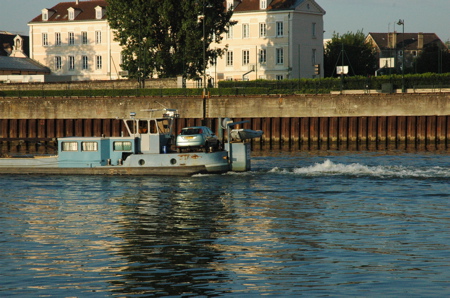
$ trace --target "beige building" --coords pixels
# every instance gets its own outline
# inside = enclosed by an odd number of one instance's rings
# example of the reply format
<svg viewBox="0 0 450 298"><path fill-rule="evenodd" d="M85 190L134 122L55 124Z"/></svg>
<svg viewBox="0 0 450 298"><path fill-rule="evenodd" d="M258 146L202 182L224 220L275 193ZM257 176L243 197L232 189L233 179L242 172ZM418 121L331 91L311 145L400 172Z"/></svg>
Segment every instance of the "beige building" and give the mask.
<svg viewBox="0 0 450 298"><path fill-rule="evenodd" d="M70 80L74 81L87 80L111 80L119 79L121 71L120 66L121 48L118 43L113 40L114 36L106 18L106 1L102 0L86 1L77 0L72 2L62 2L51 8L42 9L41 14L28 23L30 31L30 57L51 69L52 73L48 81Z"/></svg>
<svg viewBox="0 0 450 298"><path fill-rule="evenodd" d="M326 12L313 0L225 0L226 5L234 10L232 19L238 23L231 27L221 44L211 44L210 47L228 47L227 53L216 61L215 65L210 65L206 72L208 77L215 82L222 80L238 80L308 78L323 76L323 16ZM30 57L51 69L51 80L113 80L121 78L121 47L114 40L113 30L109 26L105 15L107 2L103 0L81 1L77 0L72 2L61 2L51 8L42 9L41 14L29 22L30 34Z"/></svg>
<svg viewBox="0 0 450 298"><path fill-rule="evenodd" d="M323 73L323 16L326 12L313 0L245 0L239 1L227 0L227 7L232 7L234 12L232 20L237 22L229 31L221 44L212 44L211 47L223 47L228 44L228 49L225 55L219 59L215 65L211 65L207 71L207 75L216 82L222 80L288 79L321 77Z"/></svg>

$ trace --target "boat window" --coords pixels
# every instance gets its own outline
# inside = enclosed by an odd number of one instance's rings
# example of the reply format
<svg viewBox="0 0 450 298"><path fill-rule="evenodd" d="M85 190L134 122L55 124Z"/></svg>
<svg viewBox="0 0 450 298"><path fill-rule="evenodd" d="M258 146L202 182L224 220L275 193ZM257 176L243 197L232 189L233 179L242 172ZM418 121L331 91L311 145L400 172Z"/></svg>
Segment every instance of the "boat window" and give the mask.
<svg viewBox="0 0 450 298"><path fill-rule="evenodd" d="M76 142L62 142L62 143L61 147L62 151L78 151L78 143Z"/></svg>
<svg viewBox="0 0 450 298"><path fill-rule="evenodd" d="M151 120L150 123L150 133L155 134L159 131L157 131L157 127L155 121L155 120Z"/></svg>
<svg viewBox="0 0 450 298"><path fill-rule="evenodd" d="M158 120L158 127L161 132L166 133L170 133L170 129L169 120L165 119L160 119L162 120Z"/></svg>
<svg viewBox="0 0 450 298"><path fill-rule="evenodd" d="M117 141L113 143L113 150L116 151L131 151L132 149L132 143L129 141Z"/></svg>
<svg viewBox="0 0 450 298"><path fill-rule="evenodd" d="M127 120L125 121L127 126L130 131L131 134L136 134L136 121L134 120Z"/></svg>
<svg viewBox="0 0 450 298"><path fill-rule="evenodd" d="M148 121L144 120L140 120L138 121L139 123L139 133L144 134L148 133Z"/></svg>
<svg viewBox="0 0 450 298"><path fill-rule="evenodd" d="M82 151L98 151L98 143L96 142L82 142Z"/></svg>

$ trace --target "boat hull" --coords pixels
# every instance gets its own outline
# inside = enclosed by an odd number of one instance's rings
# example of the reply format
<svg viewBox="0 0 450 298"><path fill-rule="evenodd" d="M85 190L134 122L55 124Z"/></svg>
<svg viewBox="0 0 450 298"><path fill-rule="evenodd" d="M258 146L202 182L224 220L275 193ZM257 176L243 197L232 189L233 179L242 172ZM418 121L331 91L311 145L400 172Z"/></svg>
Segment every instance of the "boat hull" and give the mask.
<svg viewBox="0 0 450 298"><path fill-rule="evenodd" d="M165 154L135 154L128 157L121 163L118 162L114 165L102 165L101 162L89 163L82 161L78 163L73 162L67 163L55 157L29 158L0 158L0 174L20 174L29 175L33 174L56 175L152 175L175 176L188 176L196 174L223 173L230 170L227 152L221 151L210 153L199 153L201 152L179 154L175 153Z"/></svg>
<svg viewBox="0 0 450 298"><path fill-rule="evenodd" d="M205 166L201 166L171 167L144 167L138 168L116 166L112 167L101 166L103 167L87 168L67 168L47 167L35 168L31 167L27 168L23 167L5 168L0 167L0 174L29 175L134 175L143 176L147 175L156 176L190 176L196 174L201 174L212 173L207 170Z"/></svg>

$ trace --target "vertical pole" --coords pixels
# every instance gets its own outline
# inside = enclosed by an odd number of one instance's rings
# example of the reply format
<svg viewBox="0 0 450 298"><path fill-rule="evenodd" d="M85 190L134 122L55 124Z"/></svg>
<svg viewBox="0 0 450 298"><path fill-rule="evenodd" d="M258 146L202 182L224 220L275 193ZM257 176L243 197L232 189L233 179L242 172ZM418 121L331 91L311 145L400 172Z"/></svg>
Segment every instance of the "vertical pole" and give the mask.
<svg viewBox="0 0 450 298"><path fill-rule="evenodd" d="M341 73L341 94L343 93L344 77L344 45L343 41L342 41L341 60L342 58L341 66L342 64Z"/></svg>
<svg viewBox="0 0 450 298"><path fill-rule="evenodd" d="M402 93L406 92L405 91L405 82L404 78L405 60L405 43L404 26L404 20L400 19L397 24L400 25L402 25Z"/></svg>
<svg viewBox="0 0 450 298"><path fill-rule="evenodd" d="M203 98L202 102L203 106L203 124L206 125L206 49L205 30L206 32L205 23L206 16L205 13L205 0L203 0L203 49Z"/></svg>

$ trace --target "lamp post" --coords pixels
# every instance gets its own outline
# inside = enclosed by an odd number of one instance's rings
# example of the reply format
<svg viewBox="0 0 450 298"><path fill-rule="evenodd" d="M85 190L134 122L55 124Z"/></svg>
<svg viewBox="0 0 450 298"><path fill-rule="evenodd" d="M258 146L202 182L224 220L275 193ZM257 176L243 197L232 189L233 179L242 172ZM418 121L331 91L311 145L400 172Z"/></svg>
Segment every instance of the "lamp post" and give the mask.
<svg viewBox="0 0 450 298"><path fill-rule="evenodd" d="M203 98L206 98L206 49L205 30L206 32L205 23L206 16L205 13L205 1L203 1L203 20L202 18L203 24Z"/></svg>
<svg viewBox="0 0 450 298"><path fill-rule="evenodd" d="M206 91L207 93L206 86L206 36L206 27L205 22L206 24L206 18L205 9L206 7L210 7L212 6L206 4L204 0L203 1L203 15L202 15L198 17L202 19L203 35L203 79L202 83L203 87L203 122L206 122Z"/></svg>
<svg viewBox="0 0 450 298"><path fill-rule="evenodd" d="M406 92L405 91L404 71L405 65L405 47L404 24L404 20L400 19L397 24L398 25L402 25L402 62L402 93Z"/></svg>

